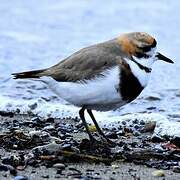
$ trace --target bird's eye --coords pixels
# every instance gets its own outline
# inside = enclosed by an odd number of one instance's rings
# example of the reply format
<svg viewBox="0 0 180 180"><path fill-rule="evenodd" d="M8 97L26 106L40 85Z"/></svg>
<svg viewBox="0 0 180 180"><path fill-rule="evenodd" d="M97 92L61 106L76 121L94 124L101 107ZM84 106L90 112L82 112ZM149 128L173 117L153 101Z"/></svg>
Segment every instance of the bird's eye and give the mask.
<svg viewBox="0 0 180 180"><path fill-rule="evenodd" d="M136 52L136 57L141 58L149 58L151 56L145 53L140 52Z"/></svg>
<svg viewBox="0 0 180 180"><path fill-rule="evenodd" d="M145 46L140 48L145 52L146 52L150 51L152 47L150 46Z"/></svg>

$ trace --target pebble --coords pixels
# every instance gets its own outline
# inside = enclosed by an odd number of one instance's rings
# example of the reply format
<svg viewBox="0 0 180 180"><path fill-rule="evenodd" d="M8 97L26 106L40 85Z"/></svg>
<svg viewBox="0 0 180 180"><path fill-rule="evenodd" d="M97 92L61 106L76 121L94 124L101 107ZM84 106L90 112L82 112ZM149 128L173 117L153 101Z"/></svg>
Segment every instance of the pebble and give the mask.
<svg viewBox="0 0 180 180"><path fill-rule="evenodd" d="M154 143L159 143L164 141L164 139L157 135L153 135L151 138L151 141Z"/></svg>
<svg viewBox="0 0 180 180"><path fill-rule="evenodd" d="M132 122L134 123L132 124L138 124L139 122L139 120L138 119L134 119Z"/></svg>
<svg viewBox="0 0 180 180"><path fill-rule="evenodd" d="M156 170L152 172L152 175L155 177L161 177L165 176L165 174L163 170Z"/></svg>
<svg viewBox="0 0 180 180"><path fill-rule="evenodd" d="M54 153L58 152L63 149L62 145L61 144L57 144L54 142L52 143L50 143L46 145L38 146L32 149L32 153L36 155L37 153L39 155L44 153L45 151L46 153L47 154L56 154Z"/></svg>
<svg viewBox="0 0 180 180"><path fill-rule="evenodd" d="M114 169L118 169L120 167L118 165L114 164L113 164L110 166Z"/></svg>
<svg viewBox="0 0 180 180"><path fill-rule="evenodd" d="M145 125L145 123L142 119L140 122L140 125Z"/></svg>
<svg viewBox="0 0 180 180"><path fill-rule="evenodd" d="M118 139L118 137L116 133L114 132L108 132L107 134L106 132L106 137L112 139Z"/></svg>
<svg viewBox="0 0 180 180"><path fill-rule="evenodd" d="M38 105L36 102L27 106L32 110L36 109Z"/></svg>
<svg viewBox="0 0 180 180"><path fill-rule="evenodd" d="M140 129L140 126L136 124L135 123L134 127L136 130Z"/></svg>
<svg viewBox="0 0 180 180"><path fill-rule="evenodd" d="M0 166L0 171L8 171L9 170L7 166L2 164Z"/></svg>
<svg viewBox="0 0 180 180"><path fill-rule="evenodd" d="M57 169L63 169L61 170L65 169L65 165L61 163L57 163L52 166Z"/></svg>
<svg viewBox="0 0 180 180"><path fill-rule="evenodd" d="M116 134L120 136L124 136L125 135L124 128L123 130L119 130Z"/></svg>
<svg viewBox="0 0 180 180"><path fill-rule="evenodd" d="M47 119L46 118L46 122L50 123L54 123L55 122L54 118L51 117Z"/></svg>
<svg viewBox="0 0 180 180"><path fill-rule="evenodd" d="M28 180L28 178L24 176L15 176L13 180Z"/></svg>
<svg viewBox="0 0 180 180"><path fill-rule="evenodd" d="M126 121L122 121L122 124L125 125L127 124Z"/></svg>
<svg viewBox="0 0 180 180"><path fill-rule="evenodd" d="M145 98L146 100L153 101L157 101L161 100L161 97L157 96L149 96Z"/></svg>
<svg viewBox="0 0 180 180"><path fill-rule="evenodd" d="M175 166L172 168L173 172L178 173L180 173L180 166Z"/></svg>
<svg viewBox="0 0 180 180"><path fill-rule="evenodd" d="M146 132L153 132L155 128L156 124L156 122L154 121L150 121L145 123L143 128L142 128L141 132L145 133Z"/></svg>
<svg viewBox="0 0 180 180"><path fill-rule="evenodd" d="M136 137L141 135L142 134L138 131L134 131L133 133L134 137L135 135Z"/></svg>
<svg viewBox="0 0 180 180"><path fill-rule="evenodd" d="M8 116L12 118L14 115L14 113L12 112L0 111L0 116Z"/></svg>
<svg viewBox="0 0 180 180"><path fill-rule="evenodd" d="M171 144L172 143L178 147L179 149L180 147L180 137L176 136L171 140Z"/></svg>
<svg viewBox="0 0 180 180"><path fill-rule="evenodd" d="M49 179L49 175L43 175L40 177L44 178Z"/></svg>

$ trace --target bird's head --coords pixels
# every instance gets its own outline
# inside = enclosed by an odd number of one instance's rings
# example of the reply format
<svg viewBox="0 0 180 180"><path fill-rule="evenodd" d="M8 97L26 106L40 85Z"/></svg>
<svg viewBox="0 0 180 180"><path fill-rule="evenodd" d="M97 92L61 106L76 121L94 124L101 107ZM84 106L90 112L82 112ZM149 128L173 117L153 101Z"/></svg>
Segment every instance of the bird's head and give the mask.
<svg viewBox="0 0 180 180"><path fill-rule="evenodd" d="M156 48L157 43L155 39L153 37L146 33L142 32L132 32L134 33L130 33L124 34L118 38L122 51L128 55L130 61L131 60L138 62L138 63L147 67L151 67L154 62L158 60L161 60L169 63L173 63L174 62L170 59L161 54L162 53L157 52L157 46Z"/></svg>

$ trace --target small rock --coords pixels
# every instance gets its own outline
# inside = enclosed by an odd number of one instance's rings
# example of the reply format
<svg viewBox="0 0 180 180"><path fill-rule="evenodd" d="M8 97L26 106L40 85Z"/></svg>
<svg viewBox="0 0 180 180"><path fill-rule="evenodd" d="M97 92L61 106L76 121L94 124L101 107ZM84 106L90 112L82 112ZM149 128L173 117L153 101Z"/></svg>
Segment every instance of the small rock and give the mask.
<svg viewBox="0 0 180 180"><path fill-rule="evenodd" d="M156 124L156 122L154 121L150 121L145 123L143 128L142 128L141 132L145 133L146 132L153 132L155 128Z"/></svg>
<svg viewBox="0 0 180 180"><path fill-rule="evenodd" d="M178 147L179 149L180 147L180 137L176 136L171 140L171 144L172 143Z"/></svg>
<svg viewBox="0 0 180 180"><path fill-rule="evenodd" d="M8 171L9 170L7 166L2 164L0 166L0 171Z"/></svg>
<svg viewBox="0 0 180 180"><path fill-rule="evenodd" d="M61 170L65 169L65 165L61 163L57 163L52 166L57 169L63 169Z"/></svg>
<svg viewBox="0 0 180 180"><path fill-rule="evenodd" d="M49 179L49 175L43 175L40 177L44 178Z"/></svg>
<svg viewBox="0 0 180 180"><path fill-rule="evenodd" d="M157 135L153 135L151 138L151 141L154 143L159 143L164 141L165 140L161 137Z"/></svg>
<svg viewBox="0 0 180 180"><path fill-rule="evenodd" d="M125 125L127 124L126 121L122 121L122 124Z"/></svg>
<svg viewBox="0 0 180 180"><path fill-rule="evenodd" d="M118 165L114 164L113 164L110 166L114 169L118 169L120 167Z"/></svg>
<svg viewBox="0 0 180 180"><path fill-rule="evenodd" d="M172 172L179 173L180 173L180 166L174 166L172 170L174 171Z"/></svg>
<svg viewBox="0 0 180 180"><path fill-rule="evenodd" d="M161 98L157 96L149 96L145 98L146 100L153 101L157 101L161 100Z"/></svg>
<svg viewBox="0 0 180 180"><path fill-rule="evenodd" d="M107 134L106 132L106 137L112 139L118 139L118 137L116 133L114 132L108 132Z"/></svg>
<svg viewBox="0 0 180 180"><path fill-rule="evenodd" d="M12 118L14 115L14 113L12 112L0 111L0 116L4 116L4 117L8 116Z"/></svg>
<svg viewBox="0 0 180 180"><path fill-rule="evenodd" d="M163 170L156 170L152 172L152 175L155 177L161 177L165 176L165 174Z"/></svg>
<svg viewBox="0 0 180 180"><path fill-rule="evenodd" d="M134 128L137 130L141 129L140 128L140 126L136 124L135 123Z"/></svg>
<svg viewBox="0 0 180 180"><path fill-rule="evenodd" d="M15 176L13 180L28 180L28 178L24 176Z"/></svg>
<svg viewBox="0 0 180 180"><path fill-rule="evenodd" d="M139 122L139 120L138 119L134 119L132 122L135 124L138 124Z"/></svg>
<svg viewBox="0 0 180 180"><path fill-rule="evenodd" d="M37 104L36 102L27 106L32 110L36 109L38 105Z"/></svg>
<svg viewBox="0 0 180 180"><path fill-rule="evenodd" d="M140 125L145 125L145 123L142 119L140 122Z"/></svg>
<svg viewBox="0 0 180 180"><path fill-rule="evenodd" d="M133 133L134 137L135 135L136 137L141 135L142 134L138 131L134 131Z"/></svg>
<svg viewBox="0 0 180 180"><path fill-rule="evenodd" d="M124 136L125 134L124 130L119 130L116 134L120 136Z"/></svg>
<svg viewBox="0 0 180 180"><path fill-rule="evenodd" d="M71 147L72 145L68 143L63 143L65 144L61 145L62 149L65 150L71 150Z"/></svg>
<svg viewBox="0 0 180 180"><path fill-rule="evenodd" d="M51 117L47 119L46 118L46 122L50 123L54 123L54 118Z"/></svg>
<svg viewBox="0 0 180 180"><path fill-rule="evenodd" d="M129 127L125 127L124 130L125 133L133 133L133 129Z"/></svg>
<svg viewBox="0 0 180 180"><path fill-rule="evenodd" d="M149 110L153 110L157 108L152 106L145 109Z"/></svg>
<svg viewBox="0 0 180 180"><path fill-rule="evenodd" d="M61 144L57 144L53 142L54 143L50 143L46 145L38 146L32 149L32 153L36 155L40 155L45 153L46 154L53 154L57 152L58 152L63 149L62 145Z"/></svg>

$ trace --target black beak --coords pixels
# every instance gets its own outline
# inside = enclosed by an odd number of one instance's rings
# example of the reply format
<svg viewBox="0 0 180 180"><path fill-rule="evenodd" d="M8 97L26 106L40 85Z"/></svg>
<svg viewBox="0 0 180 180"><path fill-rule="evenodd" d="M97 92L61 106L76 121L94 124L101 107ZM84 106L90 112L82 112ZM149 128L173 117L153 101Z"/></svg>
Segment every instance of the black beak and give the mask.
<svg viewBox="0 0 180 180"><path fill-rule="evenodd" d="M166 57L160 53L158 52L156 56L159 60L162 60L169 63L174 63L172 60Z"/></svg>

